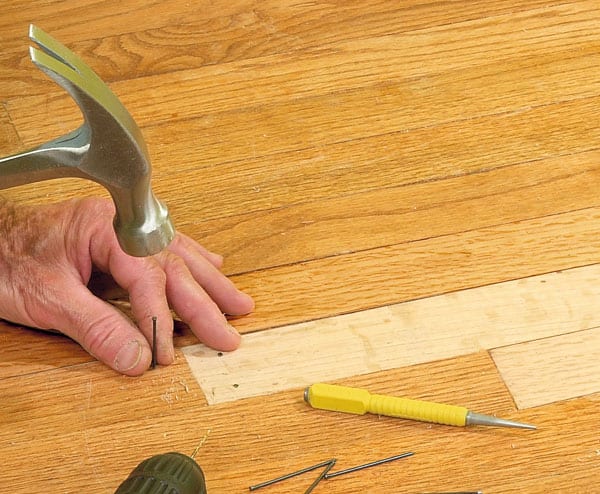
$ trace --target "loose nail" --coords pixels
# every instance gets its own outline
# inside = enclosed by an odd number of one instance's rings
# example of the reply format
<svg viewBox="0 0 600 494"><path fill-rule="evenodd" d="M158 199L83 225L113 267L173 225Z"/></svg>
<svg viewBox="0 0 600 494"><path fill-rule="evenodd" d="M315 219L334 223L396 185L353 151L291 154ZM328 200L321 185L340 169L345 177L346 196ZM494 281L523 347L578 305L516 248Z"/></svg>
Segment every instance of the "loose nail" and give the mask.
<svg viewBox="0 0 600 494"><path fill-rule="evenodd" d="M151 367L152 369L156 368L157 362L157 317L153 315L152 320L152 356Z"/></svg>

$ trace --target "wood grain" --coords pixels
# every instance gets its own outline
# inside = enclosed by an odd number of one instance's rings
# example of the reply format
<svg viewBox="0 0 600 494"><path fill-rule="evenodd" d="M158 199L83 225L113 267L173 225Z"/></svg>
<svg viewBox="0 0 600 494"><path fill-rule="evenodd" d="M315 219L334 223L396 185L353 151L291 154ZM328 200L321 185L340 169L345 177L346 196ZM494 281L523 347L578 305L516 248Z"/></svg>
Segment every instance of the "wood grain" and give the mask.
<svg viewBox="0 0 600 494"><path fill-rule="evenodd" d="M263 271L251 272L233 278L240 286L250 291L256 300L257 311L235 323L242 330L276 326L361 310L504 281L532 276L546 272L549 265L556 266L556 270L598 263L598 211L591 209L571 213L472 231L450 236L444 236L318 260L298 266L284 266ZM302 315L295 321L290 321L289 314Z"/></svg>
<svg viewBox="0 0 600 494"><path fill-rule="evenodd" d="M167 78L161 77L125 81L112 87L140 123L155 126L168 120L170 129L178 129L177 120L189 120L189 132L199 137L213 129L212 134L233 127L226 117L253 119L253 126L240 121L236 126L252 133L254 143L253 152L261 154L260 144L272 146L271 140L283 133L287 138L302 137L304 148L317 143L307 134L312 129L319 129L318 136L326 137L330 133L343 131L345 141L361 130L371 135L389 132L389 127L405 131L414 126L432 125L455 119L521 109L550 101L554 102L597 94L597 79L582 85L581 74L565 71L565 58L572 59L580 35L585 41L575 57L586 57L586 66L598 55L593 49L598 40L595 26L599 11L567 7L553 11L542 10L552 21L540 29L534 15L529 11L517 22L508 22L511 16L491 22L485 18L474 26L460 24L430 32L359 39L344 46L340 53L321 52L295 55L282 54L262 59L176 72ZM59 132L79 118L75 105L70 104L59 88L36 97L14 98L10 102L13 115L25 142L30 144ZM260 138L264 131L252 132L254 125L272 123L279 131L270 128L268 142ZM524 57L526 48L537 47L540 35L550 42L535 52L538 58ZM289 117L284 123L273 110L273 103L281 102L290 105L281 112ZM345 71L335 70L348 56L358 63ZM496 48L500 60L491 64L487 54L491 44ZM285 130L297 122L302 124L303 134L295 135ZM242 147L230 142L232 150L248 149L250 141L246 138ZM202 132L195 132L194 126L209 124ZM160 105L147 105L148 99L155 101L159 94ZM566 52L561 50L567 40L573 43ZM222 112L227 113L218 119L207 116ZM361 119L356 118L355 109L361 106ZM220 152L214 144L205 150ZM45 112L48 118L40 118L40 111ZM400 122L410 120L411 127ZM478 80L471 85L469 78ZM489 92L489 84L496 86ZM226 114L234 109L234 115Z"/></svg>
<svg viewBox="0 0 600 494"><path fill-rule="evenodd" d="M488 171L398 187L390 187L329 199L301 202L300 195L297 204L254 214L248 213L211 221L179 222L179 228L226 257L228 272L233 273L292 264L296 261L332 257L341 253L350 253L448 235L452 235L520 221L530 220L580 209L598 203L594 179L599 174L600 168L596 168L600 155L596 152L551 159ZM190 204L186 211L201 213L203 206ZM535 203L527 200L531 197L539 198Z"/></svg>
<svg viewBox="0 0 600 494"><path fill-rule="evenodd" d="M111 492L142 457L173 449L190 453L209 430L209 435L197 458L205 470L210 491L244 493L249 485L336 455L340 468L414 449L415 458L337 480L320 488L338 492L363 492L366 484L376 492L389 492L388 488L422 492L432 489L480 488L487 492L518 492L524 488L540 493L549 486L568 491L574 479L582 489L594 490L597 438L585 425L598 419L598 395L565 403L560 409L550 405L545 414L537 410L516 412L487 353L480 354L396 371L389 371L344 381L348 385L366 386L383 393L396 392L439 401L455 401L471 408L519 420L535 422L541 429L533 434L507 430L459 429L370 416L358 417L313 410L303 403L300 389L274 395L271 407L263 398L247 399L233 407L207 407L182 361L136 380L116 377L97 363L20 378L0 380L0 388L8 406L2 410L12 422L2 421L0 439L6 471L12 472L13 492L27 492L31 485L45 485L51 492ZM306 479L279 485L277 492L292 493L306 486ZM55 398L41 407L35 398L51 387ZM491 470L489 454L501 455L504 469ZM563 443L561 458L548 453L548 444ZM23 456L39 466L20 475ZM577 441L568 441L566 426L581 431ZM568 418L548 420L560 410L568 413ZM125 400L114 400L115 393L129 397ZM533 459L527 466L522 463L524 455ZM59 451L61 461L50 461ZM464 466L465 455L472 459ZM449 373L457 379L449 382ZM560 469L561 475L550 475Z"/></svg>
<svg viewBox="0 0 600 494"><path fill-rule="evenodd" d="M565 334L493 350L492 356L503 378L509 387L519 408L533 407L556 401L565 400L598 392L600 388L600 375L597 364L600 353L600 329L594 328L570 334Z"/></svg>
<svg viewBox="0 0 600 494"><path fill-rule="evenodd" d="M452 10L440 16L440 6L419 0L399 4L390 0L372 1L367 12L361 2L334 2L309 5L297 1L270 2L235 1L215 9L206 2L196 2L193 9L187 4L183 9L180 1L173 0L156 5L145 2L129 2L125 4L113 0L105 3L106 11L86 7L89 2L78 2L77 6L52 1L38 6L38 18L44 18L43 28L54 33L92 64L104 80L111 81L158 74L162 75L207 65L217 65L281 53L290 53L329 49L336 50L341 40L365 39L414 31L527 11L537 6L544 13L565 7L558 2L532 1L524 5L516 5L511 0L492 3L482 2L451 2ZM2 29L3 52L0 67L12 67L11 72L0 71L0 78L10 78L13 83L11 97L45 93L47 86L37 73L32 77L25 65L16 61L25 58L23 51L27 26L32 19L27 10L12 3L5 18L13 21ZM78 25L65 20L74 15L81 22L92 23L97 31L105 33L100 37L91 30L82 33ZM402 22L390 22L390 16L398 17ZM336 24L335 34L330 32L331 22Z"/></svg>
<svg viewBox="0 0 600 494"><path fill-rule="evenodd" d="M295 350L321 342L327 323L344 332L352 321L365 328L376 325L374 349L357 351L357 358L374 355L388 367L348 368L342 382L381 392L452 403L538 425L538 432L439 427L371 416L353 417L312 410L301 401L301 385L275 392L276 367L265 365L253 383L267 394L209 406L180 349L175 364L134 379L123 378L96 362L69 339L0 322L0 448L3 462L0 483L16 493L110 493L144 457L173 449L190 454L202 438L208 437L197 458L206 473L209 492L242 493L252 484L336 456L339 469L413 449L414 458L327 482L314 491L337 493L436 492L480 489L487 493L597 492L600 409L597 387L597 289L600 243L600 173L599 4L592 0L404 1L202 0L196 2L131 0L5 0L0 9L0 155L10 154L72 130L82 119L74 103L27 60L27 26L32 21L81 55L107 81L141 126L152 156L154 190L168 204L178 228L226 256L225 273L256 298L256 312L232 321L250 342L270 338L279 359L292 362ZM3 191L2 195L25 205L107 192L98 185L67 178ZM199 342L180 322L174 339L179 349ZM311 480L303 477L276 487L279 493L303 492ZM313 356L315 377L322 378L331 362ZM267 358L267 347L255 347L253 359ZM273 340L292 326L295 338ZM127 313L127 299L112 301Z"/></svg>
<svg viewBox="0 0 600 494"><path fill-rule="evenodd" d="M0 148L3 153L9 154L19 151L20 142L17 134L4 105L5 104L0 104Z"/></svg>

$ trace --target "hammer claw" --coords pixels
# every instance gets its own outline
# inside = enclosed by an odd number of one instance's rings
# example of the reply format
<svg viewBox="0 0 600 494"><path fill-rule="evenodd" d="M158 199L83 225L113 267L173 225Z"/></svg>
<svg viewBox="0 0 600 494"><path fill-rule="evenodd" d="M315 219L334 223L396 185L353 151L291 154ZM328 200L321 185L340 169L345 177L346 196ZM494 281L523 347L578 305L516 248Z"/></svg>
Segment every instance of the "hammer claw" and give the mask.
<svg viewBox="0 0 600 494"><path fill-rule="evenodd" d="M29 36L30 40L38 45L38 46L45 54L66 65L71 69L82 75L90 71L86 65L72 52L62 44L34 25L30 25L29 32Z"/></svg>

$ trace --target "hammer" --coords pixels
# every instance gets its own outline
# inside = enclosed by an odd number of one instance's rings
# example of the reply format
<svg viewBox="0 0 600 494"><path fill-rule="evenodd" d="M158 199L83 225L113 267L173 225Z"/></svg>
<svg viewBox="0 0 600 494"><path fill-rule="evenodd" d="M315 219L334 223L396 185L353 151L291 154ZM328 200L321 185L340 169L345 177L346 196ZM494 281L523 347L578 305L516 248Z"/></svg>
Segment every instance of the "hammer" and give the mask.
<svg viewBox="0 0 600 494"><path fill-rule="evenodd" d="M166 208L153 194L150 183L151 166L147 148L140 130L130 114L112 91L84 62L68 49L36 26L30 25L29 37L39 48L30 47L30 57L34 64L68 92L78 105L84 117L84 124L76 130L33 149L0 159L0 189L57 178L74 177L89 179L100 184L108 190L114 202L116 210L113 226L121 248L130 255L141 257L156 254L165 248L174 237L175 231Z"/></svg>

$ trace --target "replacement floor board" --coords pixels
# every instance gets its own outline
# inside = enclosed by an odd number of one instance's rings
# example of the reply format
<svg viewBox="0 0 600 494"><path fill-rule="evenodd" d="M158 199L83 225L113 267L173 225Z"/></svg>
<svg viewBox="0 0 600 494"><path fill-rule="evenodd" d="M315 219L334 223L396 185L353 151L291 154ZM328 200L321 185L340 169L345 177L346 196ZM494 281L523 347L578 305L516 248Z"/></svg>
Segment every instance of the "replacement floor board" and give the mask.
<svg viewBox="0 0 600 494"><path fill-rule="evenodd" d="M587 395L600 392L600 371L598 365L600 358L600 328L586 330L492 350L492 356L502 376L513 395L517 406L522 409ZM590 309L597 310L599 297L597 301L589 300L591 304ZM593 291L589 294L593 297Z"/></svg>
<svg viewBox="0 0 600 494"><path fill-rule="evenodd" d="M600 325L599 297L595 288L600 277L600 265L586 267L468 290L356 313L288 326L246 335L242 345L236 352L225 354L209 349L203 345L184 347L183 352L209 403L214 404L300 387L319 381L328 381L423 363L574 332ZM573 374L589 374L590 359L578 367L576 358L569 359ZM539 353L539 365L552 367L547 358L554 359L553 354ZM595 385L595 390L600 392L600 385Z"/></svg>

